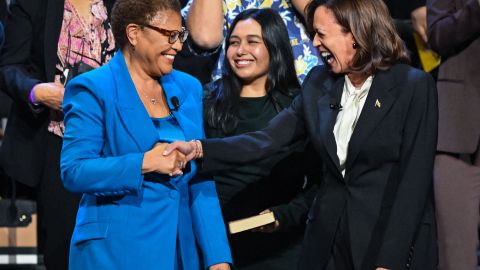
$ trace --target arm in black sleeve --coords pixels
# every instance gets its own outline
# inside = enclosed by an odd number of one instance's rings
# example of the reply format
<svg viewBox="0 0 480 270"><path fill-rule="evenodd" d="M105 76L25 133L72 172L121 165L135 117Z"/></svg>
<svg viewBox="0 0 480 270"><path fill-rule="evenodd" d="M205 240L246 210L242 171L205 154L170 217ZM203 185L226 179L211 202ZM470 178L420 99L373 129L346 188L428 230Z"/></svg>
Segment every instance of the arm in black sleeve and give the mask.
<svg viewBox="0 0 480 270"><path fill-rule="evenodd" d="M432 49L444 57L453 54L469 43L480 36L480 4L478 0L468 0L464 6L458 8L454 0L427 0L427 14L428 40Z"/></svg>
<svg viewBox="0 0 480 270"><path fill-rule="evenodd" d="M299 194L293 199L289 203L276 206L269 208L274 214L280 225L280 230L287 231L294 227L300 226L305 224L307 214L313 200L316 194L318 189L318 183L314 183ZM309 177L307 181L312 181Z"/></svg>
<svg viewBox="0 0 480 270"><path fill-rule="evenodd" d="M267 157L272 154L281 151L288 151L289 147L296 141L305 135L305 125L303 115L302 93L294 99L290 106L282 111L270 121L267 127L262 130L231 137L202 140L203 151L203 155L202 173L209 173L230 168Z"/></svg>
<svg viewBox="0 0 480 270"><path fill-rule="evenodd" d="M299 169L301 177L296 177L295 181L299 181L298 185L302 185L301 189L294 198L287 203L271 207L270 209L274 214L280 225L280 230L287 231L292 228L304 225L306 220L307 213L316 194L322 178L322 163L320 157L316 154L312 145L308 144L303 153L300 163L301 165ZM284 165L286 164L279 164L288 170L295 169ZM283 173L281 168L278 173L290 176L288 173ZM277 178L282 176L277 174Z"/></svg>
<svg viewBox="0 0 480 270"><path fill-rule="evenodd" d="M395 192L387 195L392 198L393 204L390 211L388 222L383 239L382 246L377 259L377 266L392 269L404 269L407 261L409 251L421 222L426 206L432 198L433 188L433 168L437 142L438 118L437 93L435 83L430 75L423 74L413 80L414 93L403 130L403 137L400 155L400 160Z"/></svg>
<svg viewBox="0 0 480 270"><path fill-rule="evenodd" d="M41 81L44 75L38 70L42 70L35 61L38 61L41 55L31 55L35 47L40 47L36 38L40 33L36 33L35 22L41 11L41 5L44 5L43 1L27 1L19 0L13 2L10 6L10 11L5 29L5 34L6 40L0 56L0 77L1 89L7 93L15 102L20 102L25 104L29 104L29 95L32 88ZM32 108L33 113L37 111Z"/></svg>

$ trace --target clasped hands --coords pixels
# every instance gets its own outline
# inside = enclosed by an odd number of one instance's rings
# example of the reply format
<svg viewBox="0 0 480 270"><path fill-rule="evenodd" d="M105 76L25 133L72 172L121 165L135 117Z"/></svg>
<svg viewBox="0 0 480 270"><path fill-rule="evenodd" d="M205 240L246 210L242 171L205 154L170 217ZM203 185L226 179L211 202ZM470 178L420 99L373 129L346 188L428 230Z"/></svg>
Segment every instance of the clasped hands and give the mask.
<svg viewBox="0 0 480 270"><path fill-rule="evenodd" d="M177 141L171 144L165 143L158 143L150 150L145 153L142 165L142 174L153 172L163 174L167 174L171 176L178 176L183 174L183 170L189 161L195 158L195 146L193 142Z"/></svg>
<svg viewBox="0 0 480 270"><path fill-rule="evenodd" d="M187 159L187 156L180 151L173 149L169 150L167 154L163 154L166 152L166 147L170 145L167 143L157 143L153 148L145 153L142 165L142 174L153 172L163 174L167 174L171 176L178 176L183 174L183 170L187 164L190 159Z"/></svg>
<svg viewBox="0 0 480 270"><path fill-rule="evenodd" d="M189 161L193 159L197 156L200 142L188 141L190 142L176 141L170 144L166 143L158 143L150 150L145 153L142 168L142 173L156 172L162 174L167 174L171 176L178 176L183 174L183 170Z"/></svg>

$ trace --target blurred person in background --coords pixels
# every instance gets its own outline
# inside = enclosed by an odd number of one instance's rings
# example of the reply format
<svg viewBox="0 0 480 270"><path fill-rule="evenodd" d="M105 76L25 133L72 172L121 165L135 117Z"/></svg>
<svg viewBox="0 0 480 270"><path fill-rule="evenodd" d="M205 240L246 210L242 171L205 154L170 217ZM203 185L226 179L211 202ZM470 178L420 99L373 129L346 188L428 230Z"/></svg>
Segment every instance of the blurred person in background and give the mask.
<svg viewBox="0 0 480 270"><path fill-rule="evenodd" d="M426 13L425 0L411 0L407 1L401 0L384 0L389 10L391 15L394 20L395 26L400 36L408 49L411 60L411 65L417 68L422 68L418 53L417 46L414 39L414 33L418 34L423 42L427 45L426 22Z"/></svg>
<svg viewBox="0 0 480 270"><path fill-rule="evenodd" d="M0 149L4 135L4 130L6 125L6 121L8 114L10 110L11 102L10 98L2 91L3 86L0 83ZM6 17L7 8L7 4L5 0L0 0L0 51L3 46L5 37L4 28L4 24ZM9 182L3 171L2 165L0 162L0 197L4 197L8 196L7 191L11 189L7 186Z"/></svg>
<svg viewBox="0 0 480 270"><path fill-rule="evenodd" d="M6 118L10 110L11 102L10 98L6 95L2 89L4 85L0 85L0 146L4 135L4 130L6 122ZM0 52L5 40L5 35L4 28L7 12L8 6L6 0L0 0ZM1 162L0 164L0 172L1 170ZM0 177L0 182L2 181Z"/></svg>
<svg viewBox="0 0 480 270"><path fill-rule="evenodd" d="M212 73L216 66L216 64L220 50L216 48L209 50L198 47L193 41L190 34L182 47L182 49L175 58L174 65L173 64L174 69L188 73L196 78L204 85L212 81ZM181 12L182 16L182 25L186 26L186 20L190 4L189 0L182 0L180 1L182 8Z"/></svg>
<svg viewBox="0 0 480 270"><path fill-rule="evenodd" d="M477 269L477 249L479 244L478 225L479 227L480 189L480 79L478 75L480 68L480 0L427 0L428 24L428 40L432 49L442 56L442 63L439 68L437 82L439 109L439 121L437 153L435 160L434 183L439 244L439 270L470 270Z"/></svg>
<svg viewBox="0 0 480 270"><path fill-rule="evenodd" d="M20 0L11 2L7 19L5 44L0 56L0 85L13 101L0 154L0 162L7 175L16 181L38 191L37 207L39 214L39 249L44 255L45 264L49 270L68 268L69 238L72 232L79 200L79 196L68 192L63 188L60 178L60 154L64 129L61 109L65 84L73 77L81 73L106 63L116 50L110 24L109 16L114 0L42 0L36 1Z"/></svg>

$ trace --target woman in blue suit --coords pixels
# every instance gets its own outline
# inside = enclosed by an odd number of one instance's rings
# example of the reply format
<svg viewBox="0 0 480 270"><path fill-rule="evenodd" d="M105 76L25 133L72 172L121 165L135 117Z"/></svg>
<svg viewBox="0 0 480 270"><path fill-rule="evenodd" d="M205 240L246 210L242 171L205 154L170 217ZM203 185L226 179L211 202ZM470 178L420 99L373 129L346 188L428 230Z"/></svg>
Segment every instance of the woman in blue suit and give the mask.
<svg viewBox="0 0 480 270"><path fill-rule="evenodd" d="M199 82L191 76L172 69L173 60L188 35L181 25L180 6L176 0L123 0L116 2L112 12L112 25L115 38L120 48L108 65L75 78L67 85L63 107L66 128L61 160L61 172L64 185L71 192L83 193L71 242L70 269L228 269L231 258L214 183L195 175L196 167L194 162L185 163L185 158L180 152L166 158L161 155L167 142L180 139L187 140L203 138L202 119L202 90ZM182 174L176 177L168 176L181 170Z"/></svg>

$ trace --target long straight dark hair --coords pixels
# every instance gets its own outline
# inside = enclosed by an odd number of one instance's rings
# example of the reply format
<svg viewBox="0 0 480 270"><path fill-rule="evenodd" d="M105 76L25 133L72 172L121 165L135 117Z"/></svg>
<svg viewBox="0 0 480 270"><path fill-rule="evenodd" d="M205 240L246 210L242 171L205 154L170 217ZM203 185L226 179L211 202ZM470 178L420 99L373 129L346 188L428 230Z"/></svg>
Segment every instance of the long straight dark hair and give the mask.
<svg viewBox="0 0 480 270"><path fill-rule="evenodd" d="M248 9L237 15L230 27L225 40L225 51L228 50L230 37L234 29L238 22L249 19L253 19L261 25L262 36L270 58L268 74L265 88L268 95L271 99L278 111L281 106L278 102L279 95L294 97L300 90L300 86L294 66L294 58L286 26L278 13L271 9ZM233 72L226 56L225 55L224 62L225 71L221 79L215 84L215 88L205 97L205 120L208 126L221 130L226 134L230 134L234 131L238 124L238 105L240 98L240 94L242 87L242 82Z"/></svg>

